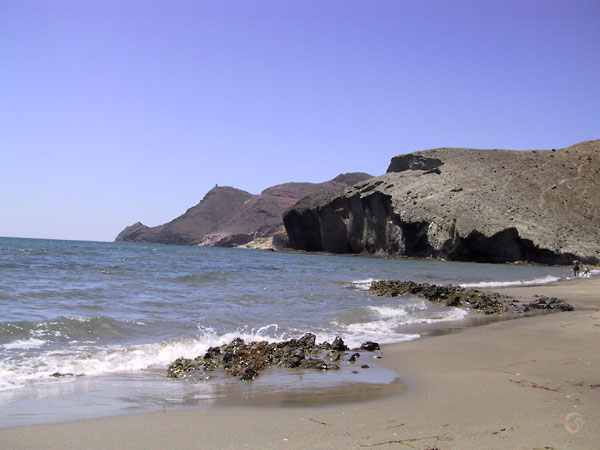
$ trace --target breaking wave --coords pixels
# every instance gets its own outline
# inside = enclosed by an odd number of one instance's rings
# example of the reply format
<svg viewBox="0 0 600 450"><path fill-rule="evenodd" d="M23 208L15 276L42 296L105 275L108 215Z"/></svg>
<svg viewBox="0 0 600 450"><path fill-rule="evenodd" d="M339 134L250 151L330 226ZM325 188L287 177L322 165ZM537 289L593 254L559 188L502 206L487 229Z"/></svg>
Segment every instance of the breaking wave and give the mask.
<svg viewBox="0 0 600 450"><path fill-rule="evenodd" d="M466 288L488 288L501 287L524 286L530 286L547 284L559 281L562 279L560 278L549 275L545 277L528 280L502 281L495 281L472 283L466 283L460 284L461 287Z"/></svg>
<svg viewBox="0 0 600 450"><path fill-rule="evenodd" d="M332 322L342 336L348 336L348 340L358 344L368 340L376 341L380 343L393 343L411 340L418 338L419 334L407 333L406 326L416 324L431 324L441 322L463 320L469 313L465 310L458 308L441 308L423 300L396 305L385 305L369 306L358 308L348 316L342 317Z"/></svg>
<svg viewBox="0 0 600 450"><path fill-rule="evenodd" d="M194 358L205 353L209 347L224 345L239 337L247 342L256 341L274 342L302 336L306 332L316 333L318 342L330 342L337 336L342 336L349 347L354 348L368 340L384 343L399 342L416 339L421 335L403 331L401 326L413 323L433 323L439 321L458 320L467 315L465 311L455 308L432 312L426 302L418 301L404 305L383 305L358 308L364 320L344 322L332 321L327 328L281 331L277 323L257 328L243 327L231 332L219 333L210 327L199 326L195 337L164 340L159 342L134 345L99 345L95 340L71 339L68 344L58 349L50 344L56 333L60 336L64 330L59 325L78 323L84 327L95 322L110 323L113 327L118 325L105 318L61 318L40 328L40 324L29 324L29 330L33 332L29 337L17 336L0 346L0 392L27 386L72 381L81 376L98 376L109 374L150 370L163 370L178 357Z"/></svg>
<svg viewBox="0 0 600 450"><path fill-rule="evenodd" d="M247 341L260 340L272 342L288 338L284 332L279 334L276 323L256 329L242 328L230 333L218 334L211 328L199 327L198 337L192 338L174 339L155 343L125 346L119 345L99 347L88 341L72 341L68 347L60 350L49 350L37 353L29 351L34 348L42 348L48 341L34 338L26 340L17 340L3 345L4 350L9 350L0 361L0 391L18 388L33 384L42 384L72 380L80 376L96 376L113 373L128 372L152 369L163 369L179 357L193 358L206 352L209 347L223 345L238 337Z"/></svg>
<svg viewBox="0 0 600 450"><path fill-rule="evenodd" d="M378 281L377 279L369 278L370 279L361 280L357 280L350 282L351 286L359 290L369 291L371 285L374 281Z"/></svg>

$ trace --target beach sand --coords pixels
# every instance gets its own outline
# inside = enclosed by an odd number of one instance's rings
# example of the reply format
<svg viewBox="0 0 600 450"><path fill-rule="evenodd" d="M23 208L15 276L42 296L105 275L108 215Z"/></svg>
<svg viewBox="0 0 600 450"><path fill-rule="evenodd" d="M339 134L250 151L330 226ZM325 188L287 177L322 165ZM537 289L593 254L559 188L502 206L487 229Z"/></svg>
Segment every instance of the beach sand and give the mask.
<svg viewBox="0 0 600 450"><path fill-rule="evenodd" d="M227 407L122 416L78 422L0 429L0 449L113 449L276 448L293 449L316 448L323 449L356 448L474 449L491 448L540 449L600 448L600 277L544 286L503 289L503 293L522 298L532 298L536 294L565 298L576 307L575 311L543 315L493 323L386 347L378 363L398 370L406 387L404 392L376 401L316 407Z"/></svg>

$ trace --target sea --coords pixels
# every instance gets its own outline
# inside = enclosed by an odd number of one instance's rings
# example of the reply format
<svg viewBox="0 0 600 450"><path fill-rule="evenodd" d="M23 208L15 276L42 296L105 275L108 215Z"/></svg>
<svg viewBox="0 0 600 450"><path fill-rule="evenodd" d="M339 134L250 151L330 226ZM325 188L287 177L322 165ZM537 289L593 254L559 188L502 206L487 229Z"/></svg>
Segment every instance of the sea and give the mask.
<svg viewBox="0 0 600 450"><path fill-rule="evenodd" d="M569 267L489 264L274 252L260 250L126 243L0 238L0 427L61 422L132 413L256 404L275 393L296 392L294 397L279 395L280 404L291 406L307 392L333 392L342 385L393 383L402 375L377 365L377 359L369 359L369 370L351 368L329 372L271 369L252 382L217 375L191 381L167 378L167 366L179 357L195 358L211 346L226 344L238 336L246 341L275 341L300 337L308 331L315 334L319 343L340 336L350 348L369 340L384 344L405 342L473 322L475 314L456 308L441 307L414 296L386 298L373 295L367 291L372 280L394 279L482 288L542 284L569 278ZM324 401L333 401L331 396L317 395Z"/></svg>

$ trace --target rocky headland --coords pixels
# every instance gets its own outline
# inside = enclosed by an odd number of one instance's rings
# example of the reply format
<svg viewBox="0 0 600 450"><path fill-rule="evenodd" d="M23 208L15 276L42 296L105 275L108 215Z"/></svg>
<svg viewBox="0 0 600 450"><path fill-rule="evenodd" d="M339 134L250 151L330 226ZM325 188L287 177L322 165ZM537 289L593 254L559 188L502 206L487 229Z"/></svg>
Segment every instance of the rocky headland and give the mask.
<svg viewBox="0 0 600 450"><path fill-rule="evenodd" d="M307 195L322 192L338 193L347 187L371 177L365 173L346 173L324 183L288 183L270 187L257 196L233 187L217 186L210 190L200 202L172 221L156 227L148 227L139 222L126 228L116 237L116 241L227 247L252 246L253 241L257 242L256 247L284 247L286 240L282 217L283 211Z"/></svg>
<svg viewBox="0 0 600 450"><path fill-rule="evenodd" d="M443 148L402 155L393 158L386 174L363 181L338 193L319 193L306 197L285 211L283 220L291 248L308 251L322 251L340 254L371 254L385 256L421 257L480 262L528 262L548 264L568 264L575 258L589 264L598 264L600 251L600 140L583 142L563 149L522 151Z"/></svg>

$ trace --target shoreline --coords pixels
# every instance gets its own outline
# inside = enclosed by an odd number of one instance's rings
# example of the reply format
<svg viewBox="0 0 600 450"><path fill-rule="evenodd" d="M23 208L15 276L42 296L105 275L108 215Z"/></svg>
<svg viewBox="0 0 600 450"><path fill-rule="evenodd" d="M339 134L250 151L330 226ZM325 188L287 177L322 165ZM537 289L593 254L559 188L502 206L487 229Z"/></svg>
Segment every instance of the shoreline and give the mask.
<svg viewBox="0 0 600 450"><path fill-rule="evenodd" d="M554 296L565 299L575 307L575 311L537 315L461 329L450 333L433 334L417 340L384 346L383 357L377 364L398 371L406 390L400 394L368 402L312 407L276 407L234 406L110 417L78 422L28 426L0 429L0 448L91 448L281 448L360 448L373 446L379 448L474 448L594 448L600 440L600 357L595 347L600 335L600 276L539 286L526 286L485 289L524 299L531 299L536 295Z"/></svg>

